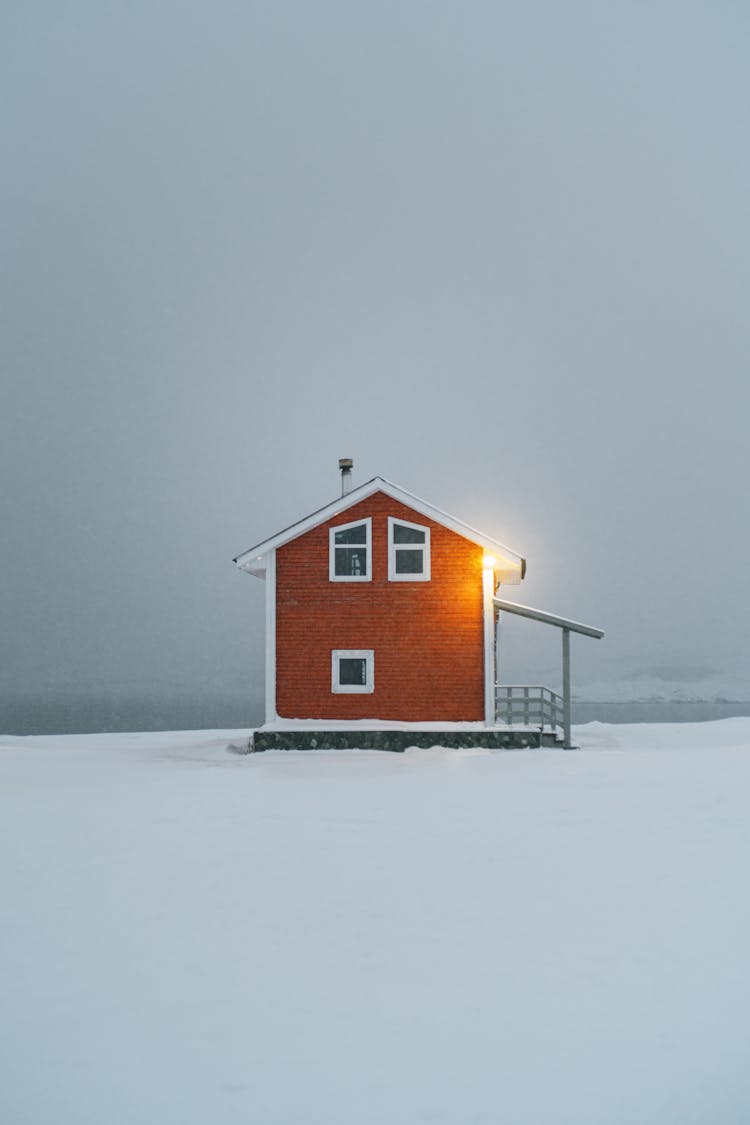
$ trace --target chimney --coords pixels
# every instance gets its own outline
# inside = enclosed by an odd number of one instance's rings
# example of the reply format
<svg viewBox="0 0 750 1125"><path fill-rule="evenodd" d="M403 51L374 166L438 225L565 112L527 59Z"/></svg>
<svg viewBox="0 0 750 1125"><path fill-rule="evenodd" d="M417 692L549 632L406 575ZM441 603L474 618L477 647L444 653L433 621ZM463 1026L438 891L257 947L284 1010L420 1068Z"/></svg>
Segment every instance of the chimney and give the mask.
<svg viewBox="0 0 750 1125"><path fill-rule="evenodd" d="M353 460L349 458L339 459L339 467L341 474L341 493L342 497L351 492L351 477L353 465Z"/></svg>

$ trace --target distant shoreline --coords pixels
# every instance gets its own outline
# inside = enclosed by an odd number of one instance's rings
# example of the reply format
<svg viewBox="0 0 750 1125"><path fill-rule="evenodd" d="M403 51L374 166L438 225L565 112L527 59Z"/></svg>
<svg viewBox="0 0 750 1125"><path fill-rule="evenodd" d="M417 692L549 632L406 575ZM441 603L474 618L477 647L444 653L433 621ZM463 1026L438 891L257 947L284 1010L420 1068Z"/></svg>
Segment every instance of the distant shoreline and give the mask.
<svg viewBox="0 0 750 1125"><path fill-rule="evenodd" d="M750 716L750 701L710 700L643 700L621 701L594 701L572 700L573 721L577 724L598 721L618 724L635 723L673 723L710 721L726 718Z"/></svg>
<svg viewBox="0 0 750 1125"><path fill-rule="evenodd" d="M56 691L47 695L31 696L27 694L7 697L0 703L0 733L8 735L42 735L171 730L222 729L251 729L263 723L262 704L256 699L242 697L213 695L203 697L119 695L115 693L82 695L71 693L64 695ZM618 724L651 722L668 723L707 721L731 717L750 716L750 701L720 700L601 700L572 700L573 722L578 725L596 721Z"/></svg>

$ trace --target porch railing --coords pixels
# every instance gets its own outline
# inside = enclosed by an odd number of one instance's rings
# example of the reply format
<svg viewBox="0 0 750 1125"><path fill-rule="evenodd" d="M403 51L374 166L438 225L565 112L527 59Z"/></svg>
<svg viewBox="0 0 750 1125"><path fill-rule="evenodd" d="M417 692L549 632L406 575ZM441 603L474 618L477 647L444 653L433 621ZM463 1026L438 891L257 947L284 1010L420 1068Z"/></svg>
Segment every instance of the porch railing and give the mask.
<svg viewBox="0 0 750 1125"><path fill-rule="evenodd" d="M495 685L496 721L511 726L533 727L542 730L555 731L564 727L564 710L562 697L550 689L540 685Z"/></svg>

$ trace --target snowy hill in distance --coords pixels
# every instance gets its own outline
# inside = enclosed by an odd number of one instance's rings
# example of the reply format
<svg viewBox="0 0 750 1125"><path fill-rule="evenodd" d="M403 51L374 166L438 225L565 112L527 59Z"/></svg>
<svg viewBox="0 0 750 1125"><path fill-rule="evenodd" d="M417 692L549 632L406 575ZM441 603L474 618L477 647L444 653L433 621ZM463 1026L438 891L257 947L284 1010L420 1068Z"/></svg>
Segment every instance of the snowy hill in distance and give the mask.
<svg viewBox="0 0 750 1125"><path fill-rule="evenodd" d="M733 701L750 702L750 673L746 670L724 669L708 665L649 664L641 666L631 661L624 665L620 675L609 674L599 681L591 675L576 686L575 694L577 698L595 701L701 701L716 702Z"/></svg>
<svg viewBox="0 0 750 1125"><path fill-rule="evenodd" d="M573 655L573 676L572 689L574 699L589 702L746 702L750 705L750 661L746 660L720 664L702 663L677 659L655 660L642 660L637 657L595 660L591 651ZM556 652L552 659L508 669L508 678L514 682L542 682L559 690L561 668Z"/></svg>

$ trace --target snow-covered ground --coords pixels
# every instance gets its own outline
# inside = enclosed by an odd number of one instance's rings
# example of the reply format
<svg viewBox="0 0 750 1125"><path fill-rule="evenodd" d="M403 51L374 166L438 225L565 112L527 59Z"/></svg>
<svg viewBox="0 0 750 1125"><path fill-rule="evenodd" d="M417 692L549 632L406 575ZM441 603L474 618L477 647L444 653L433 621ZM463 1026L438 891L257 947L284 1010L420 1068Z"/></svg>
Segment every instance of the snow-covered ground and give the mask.
<svg viewBox="0 0 750 1125"><path fill-rule="evenodd" d="M705 724L578 727L581 751L278 752L244 757L226 748L242 741L239 732L0 738L0 1121L9 1125L406 1125L421 1123L537 1125L739 1125L750 1120L750 719Z"/></svg>

